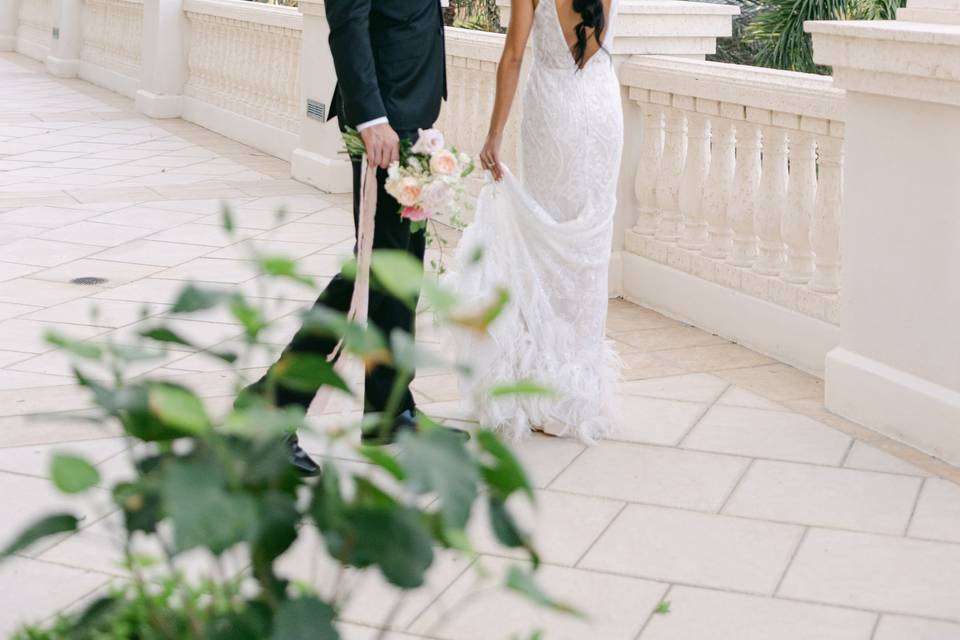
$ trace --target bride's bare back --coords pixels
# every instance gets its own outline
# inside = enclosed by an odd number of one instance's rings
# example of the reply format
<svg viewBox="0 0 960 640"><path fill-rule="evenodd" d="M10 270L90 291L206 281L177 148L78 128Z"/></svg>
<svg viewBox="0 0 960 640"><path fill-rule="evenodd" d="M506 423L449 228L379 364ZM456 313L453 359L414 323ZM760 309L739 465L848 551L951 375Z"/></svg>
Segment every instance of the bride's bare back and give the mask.
<svg viewBox="0 0 960 640"><path fill-rule="evenodd" d="M565 40L572 53L577 41L576 28L582 21L582 15L573 8L573 0L538 0L542 2L556 2L557 16ZM606 19L599 40L596 36L595 31L592 27L586 28L587 44L583 59L584 66L600 49L610 25L610 20ZM611 14L611 6L612 0L602 0L604 15L607 19Z"/></svg>

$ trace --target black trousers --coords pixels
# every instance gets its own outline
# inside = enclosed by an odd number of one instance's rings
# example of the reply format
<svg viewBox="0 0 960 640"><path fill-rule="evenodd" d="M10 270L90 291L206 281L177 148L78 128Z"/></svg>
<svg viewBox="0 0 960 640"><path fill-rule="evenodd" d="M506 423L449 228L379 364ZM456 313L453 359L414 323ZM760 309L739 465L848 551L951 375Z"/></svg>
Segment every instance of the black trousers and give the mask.
<svg viewBox="0 0 960 640"><path fill-rule="evenodd" d="M425 252L425 231L411 233L410 222L399 216L400 207L397 201L385 191L386 171L379 169L377 173L378 183L378 194L373 245L374 249L397 249L406 251L422 262ZM376 283L371 281L369 321L380 329L388 337L395 328L413 335L415 328L415 313L404 303L377 290ZM389 397L396 380L396 371L391 367L379 366L366 376L364 412L379 412L386 410ZM315 306L322 306L342 312L348 311L353 293L353 282L337 274L315 302ZM284 355L292 353L330 354L336 346L336 340L301 328L284 351ZM306 409L316 394L316 389L310 392L298 391L277 385L275 399L278 406L299 405ZM353 208L355 227L359 224L361 183L361 174L365 169L360 162L353 162ZM408 387L404 393L398 412L414 409L414 399ZM252 390L263 389L266 377L253 385ZM401 138L415 137L409 132L398 132Z"/></svg>

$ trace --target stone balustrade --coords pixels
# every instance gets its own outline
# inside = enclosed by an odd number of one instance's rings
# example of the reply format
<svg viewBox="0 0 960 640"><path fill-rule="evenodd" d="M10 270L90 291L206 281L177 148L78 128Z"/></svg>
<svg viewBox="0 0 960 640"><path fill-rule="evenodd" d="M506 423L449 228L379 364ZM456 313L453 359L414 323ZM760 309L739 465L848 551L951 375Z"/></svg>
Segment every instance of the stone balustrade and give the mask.
<svg viewBox="0 0 960 640"><path fill-rule="evenodd" d="M84 0L81 18L80 76L92 82L109 87L128 96L133 96L138 86L141 72L141 57L143 34L143 0Z"/></svg>
<svg viewBox="0 0 960 640"><path fill-rule="evenodd" d="M296 9L243 2L212 0L187 0L183 6L190 26L187 76L183 94L192 100L185 101L185 111L194 113L202 123L217 119L220 111L241 116L244 120L235 122L239 129L245 122L296 136L301 124L300 85L300 66L302 19Z"/></svg>
<svg viewBox="0 0 960 640"><path fill-rule="evenodd" d="M485 140L495 95L497 70L504 40L502 35L448 27L446 41L448 99L443 106L437 126L443 131L448 143L465 152L475 155L480 151ZM517 167L517 147L522 110L521 88L518 92L506 131L502 148L503 159L512 169Z"/></svg>
<svg viewBox="0 0 960 640"><path fill-rule="evenodd" d="M641 125L627 131L627 145L640 145L634 176L635 224L626 234L625 251L695 277L706 284L723 287L831 325L838 324L840 251L838 222L841 215L844 119L844 93L834 88L829 77L657 56L636 56L621 67L621 79ZM631 277L624 265L624 288L647 302L697 322L695 315L671 302L674 292L662 300L651 286ZM815 371L834 338L829 328L819 327L820 339L802 349L813 357L797 357L793 362ZM732 326L722 332L771 351L771 346L751 335L737 335Z"/></svg>
<svg viewBox="0 0 960 640"><path fill-rule="evenodd" d="M49 44L52 25L52 0L20 0L18 16L19 25L16 31L17 39L16 48L18 52L38 60L43 60L49 52Z"/></svg>

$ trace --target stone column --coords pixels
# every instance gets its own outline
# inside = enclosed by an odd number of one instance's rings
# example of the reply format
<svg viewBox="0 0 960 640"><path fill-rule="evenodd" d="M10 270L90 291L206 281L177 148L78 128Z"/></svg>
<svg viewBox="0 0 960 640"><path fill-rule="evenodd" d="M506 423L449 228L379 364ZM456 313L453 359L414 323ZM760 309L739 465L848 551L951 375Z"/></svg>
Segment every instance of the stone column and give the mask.
<svg viewBox="0 0 960 640"><path fill-rule="evenodd" d="M336 82L336 75L328 44L329 29L322 0L300 0L299 8L303 16L303 28L301 66L301 105L303 109L303 119L299 146L293 151L291 171L293 178L327 191L341 193L352 190L352 169L350 163L341 152L343 145L337 121L328 121L330 104ZM307 111L308 100L313 105L308 116Z"/></svg>
<svg viewBox="0 0 960 640"><path fill-rule="evenodd" d="M17 31L19 19L19 0L6 0L0 7L0 51L14 51L16 46Z"/></svg>
<svg viewBox="0 0 960 640"><path fill-rule="evenodd" d="M912 0L896 22L816 22L806 25L813 38L816 63L833 66L836 85L847 90L844 178L844 207L840 215L842 304L840 314L841 342L826 358L826 406L834 412L927 451L954 464L960 464L960 4L955 0Z"/></svg>
<svg viewBox="0 0 960 640"><path fill-rule="evenodd" d="M83 0L52 0L51 4L52 16L52 29L50 51L45 61L47 71L55 76L64 78L75 77L79 74L81 39L81 16L83 4Z"/></svg>
<svg viewBox="0 0 960 640"><path fill-rule="evenodd" d="M183 0L144 0L143 17L142 74L140 87L136 93L136 109L152 118L175 118L181 116L181 94L186 75L186 59L184 43L184 36L188 23L183 12Z"/></svg>

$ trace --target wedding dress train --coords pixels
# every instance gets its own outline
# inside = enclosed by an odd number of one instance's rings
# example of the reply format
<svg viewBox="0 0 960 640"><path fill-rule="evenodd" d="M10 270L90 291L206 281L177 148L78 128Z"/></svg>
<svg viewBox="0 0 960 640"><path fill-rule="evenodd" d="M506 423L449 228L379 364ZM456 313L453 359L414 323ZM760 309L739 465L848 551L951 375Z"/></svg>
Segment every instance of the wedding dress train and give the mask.
<svg viewBox="0 0 960 640"><path fill-rule="evenodd" d="M540 0L535 11L533 34L535 59L524 91L520 146L521 181L504 167L503 181L485 186L478 199L475 220L464 232L449 282L462 298L478 305L492 301L500 288L509 292L509 302L484 336L457 334L456 351L472 368L472 374L461 378L461 396L486 428L495 428L518 440L534 428L591 442L605 435L613 425L615 385L619 375L619 361L605 334L608 294L608 271L623 133L620 88L606 44L613 29L608 26L604 45L578 70L564 36L555 0ZM551 395L521 394L490 397L489 390L519 381L531 381L552 390ZM613 23L615 5L607 23Z"/></svg>

